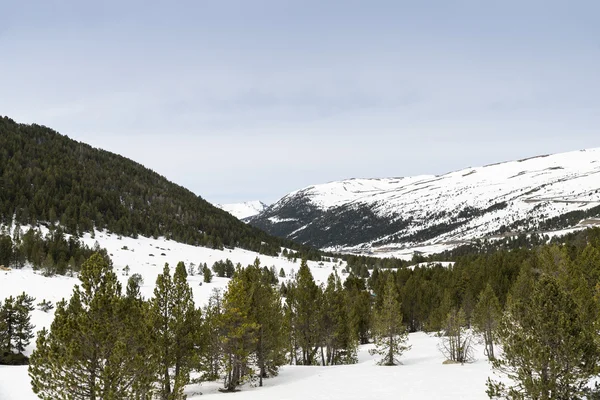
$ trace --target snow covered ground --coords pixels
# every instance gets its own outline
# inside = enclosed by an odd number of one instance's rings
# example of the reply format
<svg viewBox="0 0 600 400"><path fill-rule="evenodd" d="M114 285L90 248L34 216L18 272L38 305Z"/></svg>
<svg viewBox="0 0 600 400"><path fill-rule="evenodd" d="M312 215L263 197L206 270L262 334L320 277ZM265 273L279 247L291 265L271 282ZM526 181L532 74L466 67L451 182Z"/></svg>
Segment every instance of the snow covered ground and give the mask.
<svg viewBox="0 0 600 400"><path fill-rule="evenodd" d="M284 366L279 376L266 380L263 389L245 385L240 392L233 394L224 394L217 392L222 382L206 382L199 385L190 385L187 389L188 398L197 399L208 397L215 398L226 396L240 400L247 399L372 399L393 397L407 399L485 399L485 382L491 371L479 346L476 351L477 362L466 365L442 365L443 357L437 348L438 338L422 333L410 334L409 343L414 347L402 357L403 365L395 367L385 367L377 366L373 357L368 354L369 345L360 348L358 365L319 367ZM141 293L146 297L151 297L155 281L166 261L174 268L178 261L201 263L206 262L210 268L214 262L228 258L235 263L239 262L244 266L253 262L258 254L240 249L220 251L186 245L162 239L157 240L141 237L134 239L96 231L95 238L86 235L83 241L92 247L96 241L109 252L121 281L125 283L128 278L121 273L124 267L129 264L130 274L139 273L145 278ZM29 268L0 273L0 299L25 291L36 298L36 303L44 299L54 302L70 296L73 286L80 282L75 278L58 276L50 278L44 277ZM0 400L27 400L36 398L31 389L26 367L10 367L0 366ZM195 275L188 277L197 305L204 304L214 288L225 288L229 279L215 277L212 283L199 285L203 276ZM282 267L288 277L299 268L299 263L294 263L282 257L270 257L259 255L263 266L275 266L277 274ZM336 264L308 262L317 283L324 283ZM36 309L31 315L37 330L51 325L53 313L45 313ZM30 354L35 342L35 338L25 353ZM346 266L337 264L339 271Z"/></svg>
<svg viewBox="0 0 600 400"><path fill-rule="evenodd" d="M391 367L378 366L375 359L367 352L372 345L360 346L359 364L327 367L282 366L279 376L265 380L262 388L252 386L248 384L242 387L240 392L228 394L218 392L222 382L205 382L201 384L188 386L185 391L189 399L217 399L226 397L236 400L256 399L273 400L333 400L412 399L419 400L442 399L451 399L480 400L487 399L485 383L488 376L492 376L490 365L484 356L481 346L477 347L475 363L461 365L457 364L443 365L443 357L437 348L438 338L424 333L409 334L409 343L413 347L401 357L402 365ZM26 367L0 367L0 400L32 400L37 398L31 391Z"/></svg>

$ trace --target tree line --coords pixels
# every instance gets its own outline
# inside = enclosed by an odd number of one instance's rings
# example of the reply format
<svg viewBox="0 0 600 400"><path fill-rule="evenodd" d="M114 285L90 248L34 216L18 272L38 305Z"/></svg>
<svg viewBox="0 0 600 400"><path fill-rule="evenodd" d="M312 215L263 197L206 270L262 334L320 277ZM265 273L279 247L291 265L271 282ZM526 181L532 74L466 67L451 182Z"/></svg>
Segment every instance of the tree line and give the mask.
<svg viewBox="0 0 600 400"><path fill-rule="evenodd" d="M92 249L74 236L67 236L61 227L53 227L44 235L40 229L29 229L24 234L22 228L17 225L11 234L5 227L0 232L0 264L8 268L22 268L28 264L32 266L34 270L40 270L45 276L72 274L79 271L84 261L94 253L99 253L110 263L110 259L106 250L101 248L97 242Z"/></svg>

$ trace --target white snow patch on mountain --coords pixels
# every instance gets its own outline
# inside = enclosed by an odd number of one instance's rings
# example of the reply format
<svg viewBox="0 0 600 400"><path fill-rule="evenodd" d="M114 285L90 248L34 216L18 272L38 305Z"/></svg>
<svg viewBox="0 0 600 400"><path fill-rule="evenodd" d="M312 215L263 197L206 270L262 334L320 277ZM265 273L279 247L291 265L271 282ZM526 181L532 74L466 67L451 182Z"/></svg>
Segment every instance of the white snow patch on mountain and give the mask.
<svg viewBox="0 0 600 400"><path fill-rule="evenodd" d="M442 175L424 175L402 178L366 179L351 179L310 186L290 193L269 207L265 212L270 221L277 221L279 210L301 198L322 211L327 211L343 206L355 209L366 208L379 217L391 221L402 219L408 223L401 230L383 237L375 237L357 245L340 247L335 245L326 246L328 250L368 253L384 253L389 256L408 248L442 245L445 249L476 239L489 238L503 228L524 220L543 221L575 210L585 210L600 205L600 147L584 150L548 155L472 168L467 168ZM441 232L424 239L419 239L419 234L430 228ZM600 219L580 222L581 226L600 225ZM434 229L444 224L451 228L443 230Z"/></svg>
<svg viewBox="0 0 600 400"><path fill-rule="evenodd" d="M241 220L251 217L260 213L269 206L260 201L247 201L249 202L226 204L214 204L218 207L231 214L237 218Z"/></svg>

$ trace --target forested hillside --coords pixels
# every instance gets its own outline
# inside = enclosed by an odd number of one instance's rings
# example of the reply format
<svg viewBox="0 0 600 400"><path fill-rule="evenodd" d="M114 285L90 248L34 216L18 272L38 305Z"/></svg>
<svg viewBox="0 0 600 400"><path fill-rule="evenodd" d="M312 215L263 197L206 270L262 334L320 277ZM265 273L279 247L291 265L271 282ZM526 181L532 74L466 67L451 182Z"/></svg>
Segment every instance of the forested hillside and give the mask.
<svg viewBox="0 0 600 400"><path fill-rule="evenodd" d="M260 230L245 224L186 189L169 181L164 177L127 158L75 141L45 126L20 124L6 117L0 117L0 223L9 225L13 222L23 225L33 225L41 223L60 224L69 233L79 234L97 229L106 229L117 234L129 236L164 236L184 243L217 248L236 246L267 254L275 254L283 246L298 248L291 242L272 237Z"/></svg>

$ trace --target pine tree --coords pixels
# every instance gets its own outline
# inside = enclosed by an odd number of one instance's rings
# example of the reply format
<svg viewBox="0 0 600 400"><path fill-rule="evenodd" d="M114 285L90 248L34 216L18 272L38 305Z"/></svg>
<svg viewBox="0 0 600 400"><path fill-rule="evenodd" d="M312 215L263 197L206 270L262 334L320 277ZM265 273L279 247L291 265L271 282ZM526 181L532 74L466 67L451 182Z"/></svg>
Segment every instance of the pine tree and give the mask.
<svg viewBox="0 0 600 400"><path fill-rule="evenodd" d="M463 364L473 361L473 337L470 332L466 327L466 317L464 311L460 309L453 308L448 314L446 320L444 336L441 337L439 348L448 361L455 363L459 363Z"/></svg>
<svg viewBox="0 0 600 400"><path fill-rule="evenodd" d="M23 353L33 337L33 329L34 327L31 323L31 319L30 312L34 310L33 304L34 298L24 292L16 298L14 307L15 311L14 332L14 336L12 339L13 347L19 354Z"/></svg>
<svg viewBox="0 0 600 400"><path fill-rule="evenodd" d="M289 318L293 320L292 328L295 338L296 345L301 349L302 357L301 361L302 365L311 365L315 363L315 356L320 346L321 340L321 333L319 327L319 303L318 301L321 289L316 284L305 259L302 259L301 265L295 278L295 283L288 288L288 291L293 291L293 296L288 295L288 301L291 303L288 311Z"/></svg>
<svg viewBox="0 0 600 400"><path fill-rule="evenodd" d="M247 295L250 299L250 309L249 316L252 322L258 326L256 334L257 342L254 351L258 367L259 386L262 386L263 378L277 374L279 366L283 364L285 360L284 354L285 340L281 322L283 315L280 296L277 291L272 285L272 271L267 270L267 273L260 269L260 261L257 257L254 264L238 272L236 278L245 280L247 284L241 287L248 290Z"/></svg>
<svg viewBox="0 0 600 400"><path fill-rule="evenodd" d="M15 308L15 300L13 296L11 296L5 299L4 303L0 305L0 356L2 353L7 354L12 353L12 346L15 330L17 315Z"/></svg>
<svg viewBox="0 0 600 400"><path fill-rule="evenodd" d="M494 342L496 342L496 330L502 314L501 308L498 300L490 284L488 283L480 296L474 311L474 325L476 330L483 335L485 347L485 354L489 360L493 360L495 358L494 349Z"/></svg>
<svg viewBox="0 0 600 400"><path fill-rule="evenodd" d="M248 282L237 275L228 283L228 289L224 296L223 305L223 311L220 318L221 336L221 344L223 352L223 360L225 376L224 385L224 391L234 391L247 373L246 368L248 360L256 345L257 339L257 332L260 327L251 319L251 299L248 295L249 291Z"/></svg>
<svg viewBox="0 0 600 400"><path fill-rule="evenodd" d="M380 365L392 366L398 363L398 357L411 348L405 344L408 338L408 334L402 323L402 319L401 306L398 300L398 294L396 285L394 275L388 274L385 286L381 308L375 312L373 324L373 332L376 348L372 353L377 354L383 357L379 362Z"/></svg>
<svg viewBox="0 0 600 400"><path fill-rule="evenodd" d="M220 289L213 289L212 293L203 309L203 321L201 329L202 342L203 346L203 351L199 353L199 365L198 369L204 372L202 379L212 381L217 380L221 369L220 366L222 355L220 320L222 313L223 301Z"/></svg>
<svg viewBox="0 0 600 400"><path fill-rule="evenodd" d="M100 254L96 253L83 264L80 276L81 284L75 287L68 304L64 299L57 304L54 320L49 331L44 329L38 333L36 348L31 356L29 370L33 390L42 400L83 398L94 400L98 399L141 398L151 393L149 376L154 376L154 369L151 333L143 316L134 314L125 305L121 296L121 287L115 274L109 264Z"/></svg>
<svg viewBox="0 0 600 400"><path fill-rule="evenodd" d="M160 374L161 399L165 400L184 399L183 388L188 383L190 370L194 364L195 342L198 336L200 317L195 309L191 289L187 282L187 275L184 264L180 262L177 266L173 278L171 278L169 266L165 264L163 271L157 278L154 297L151 301L151 319L158 338L158 349L160 356ZM170 369L174 369L173 374Z"/></svg>
<svg viewBox="0 0 600 400"><path fill-rule="evenodd" d="M540 399L566 399L583 398L590 379L595 376L600 354L595 338L595 333L590 329L588 321L583 320L578 312L578 307L570 293L564 290L555 278L545 275L535 283L533 292L527 305L512 303L499 325L498 333L503 349L502 355L492 362L494 370L507 377L512 384L488 379L487 392L490 397L513 399L529 398Z"/></svg>
<svg viewBox="0 0 600 400"><path fill-rule="evenodd" d="M348 364L355 363L357 359L358 335L352 320L351 319L351 311L348 293L344 290L337 272L329 276L326 287L322 295L323 303L321 309L321 332L322 337L321 356L323 365L329 365ZM326 358L323 352L323 345L326 349Z"/></svg>
<svg viewBox="0 0 600 400"><path fill-rule="evenodd" d="M204 283L210 283L212 280L213 276L212 271L208 268L203 268L203 279Z"/></svg>

